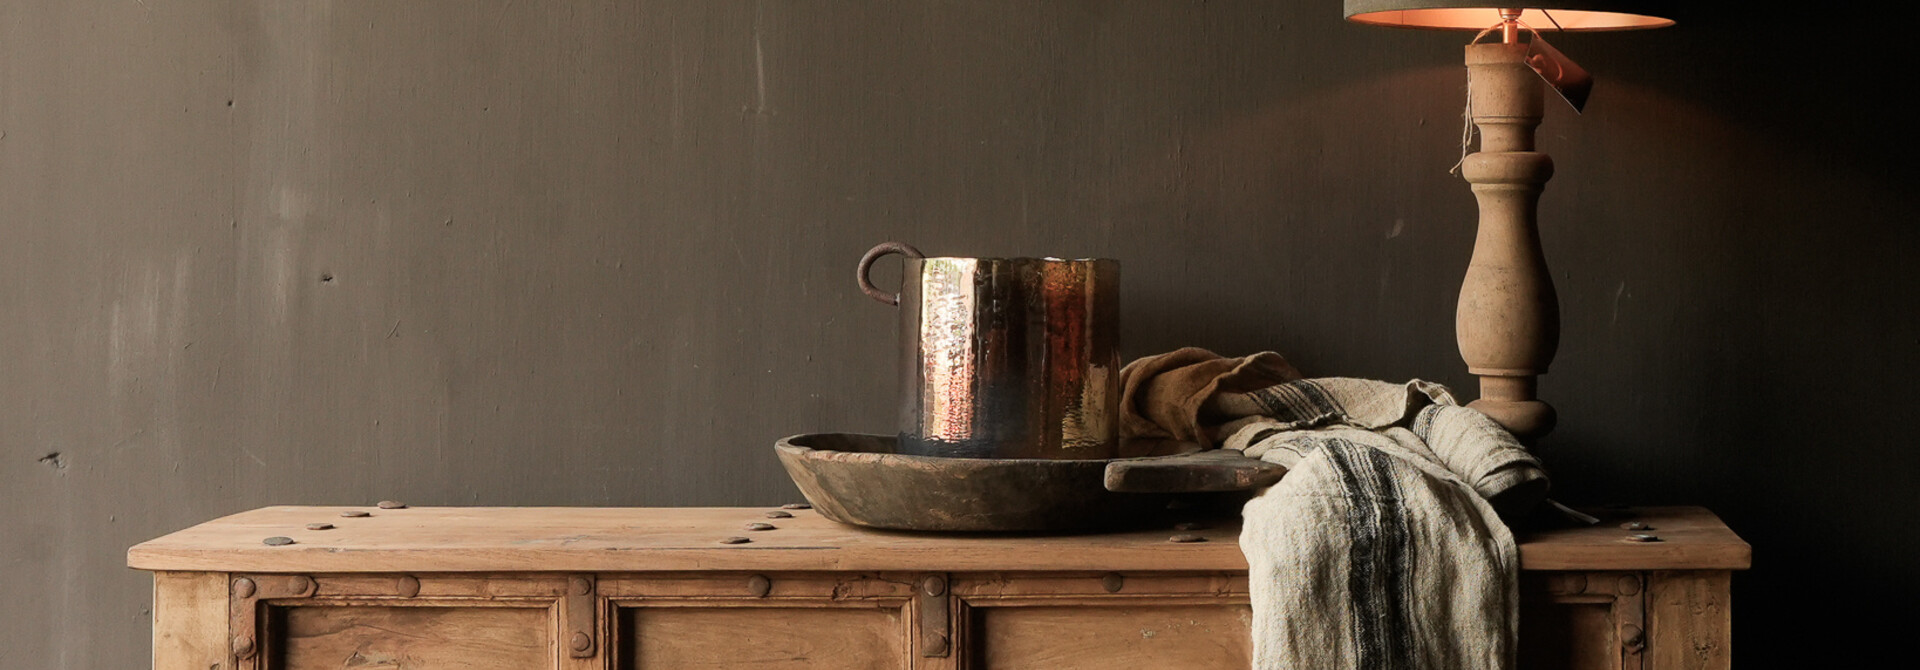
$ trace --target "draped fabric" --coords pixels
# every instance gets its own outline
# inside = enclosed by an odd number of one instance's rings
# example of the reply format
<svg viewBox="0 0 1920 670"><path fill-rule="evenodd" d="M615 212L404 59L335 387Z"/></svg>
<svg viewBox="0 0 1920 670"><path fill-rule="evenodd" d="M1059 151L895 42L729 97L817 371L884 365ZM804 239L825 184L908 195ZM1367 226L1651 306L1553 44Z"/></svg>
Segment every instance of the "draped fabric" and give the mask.
<svg viewBox="0 0 1920 670"><path fill-rule="evenodd" d="M1523 511L1544 497L1548 480L1538 461L1515 439L1482 413L1458 405L1445 387L1417 380L1403 384L1346 378L1302 379L1284 359L1270 352L1233 360L1194 348L1134 361L1124 372L1123 426L1130 435L1187 439L1237 450L1290 469L1281 482L1258 494L1245 507L1241 546L1250 566L1255 664L1261 670L1513 669L1517 613L1518 549L1498 510Z"/></svg>

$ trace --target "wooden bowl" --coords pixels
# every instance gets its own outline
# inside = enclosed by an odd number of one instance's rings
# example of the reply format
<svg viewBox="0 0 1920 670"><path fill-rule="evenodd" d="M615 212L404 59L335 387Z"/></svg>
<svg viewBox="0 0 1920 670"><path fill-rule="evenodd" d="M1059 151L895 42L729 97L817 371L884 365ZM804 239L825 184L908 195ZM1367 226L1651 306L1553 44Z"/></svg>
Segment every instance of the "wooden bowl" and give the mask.
<svg viewBox="0 0 1920 670"><path fill-rule="evenodd" d="M853 434L818 434L787 437L776 444L778 456L793 480L817 511L833 521L874 528L928 531L1007 531L1072 530L1123 526L1151 518L1170 501L1170 494L1109 492L1102 486L1107 460L953 458L895 454L896 437Z"/></svg>
<svg viewBox="0 0 1920 670"><path fill-rule="evenodd" d="M1231 453L1218 451L1153 458L1078 460L965 458L919 456L895 453L896 437L854 434L815 434L789 437L776 442L777 455L800 490L822 515L839 522L874 528L929 531L1053 531L1113 528L1157 522L1175 494L1243 491L1276 482L1285 470ZM1228 504L1245 499L1244 493Z"/></svg>

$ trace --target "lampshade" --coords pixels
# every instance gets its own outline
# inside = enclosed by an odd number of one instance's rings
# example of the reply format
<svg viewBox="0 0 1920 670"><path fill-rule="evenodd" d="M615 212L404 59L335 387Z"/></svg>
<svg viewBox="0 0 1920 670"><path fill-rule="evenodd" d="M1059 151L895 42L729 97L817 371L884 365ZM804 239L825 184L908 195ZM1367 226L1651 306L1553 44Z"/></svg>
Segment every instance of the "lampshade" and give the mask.
<svg viewBox="0 0 1920 670"><path fill-rule="evenodd" d="M1345 0L1345 14L1350 21L1367 24L1411 28L1469 30L1479 31L1500 23L1499 8L1512 6L1484 0ZM1527 0L1519 20L1538 30L1596 31L1646 29L1671 26L1675 22L1658 14L1664 4L1642 0Z"/></svg>

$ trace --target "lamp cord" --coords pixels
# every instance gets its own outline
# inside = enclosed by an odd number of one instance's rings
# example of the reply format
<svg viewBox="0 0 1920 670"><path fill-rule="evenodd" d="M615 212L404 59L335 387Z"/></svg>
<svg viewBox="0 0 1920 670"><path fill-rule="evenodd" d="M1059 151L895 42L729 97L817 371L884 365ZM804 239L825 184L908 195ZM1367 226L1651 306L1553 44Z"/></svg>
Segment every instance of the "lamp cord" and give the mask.
<svg viewBox="0 0 1920 670"><path fill-rule="evenodd" d="M1539 11L1554 24L1555 30L1562 33L1565 33L1565 28L1558 23L1548 10L1544 9L1540 9Z"/></svg>
<svg viewBox="0 0 1920 670"><path fill-rule="evenodd" d="M1471 78L1468 79L1466 101L1462 116L1463 122L1460 150L1460 157L1448 172L1452 175L1458 175L1469 153L1477 134L1477 126L1473 123L1472 90Z"/></svg>

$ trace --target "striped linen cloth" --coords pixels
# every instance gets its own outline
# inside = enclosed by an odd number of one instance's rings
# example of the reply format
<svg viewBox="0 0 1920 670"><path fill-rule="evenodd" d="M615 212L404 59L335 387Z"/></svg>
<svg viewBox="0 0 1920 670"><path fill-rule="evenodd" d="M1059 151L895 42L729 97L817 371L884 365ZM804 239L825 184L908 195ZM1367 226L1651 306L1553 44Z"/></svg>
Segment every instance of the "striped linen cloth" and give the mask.
<svg viewBox="0 0 1920 670"><path fill-rule="evenodd" d="M1190 423L1161 427L1167 433L1185 433L1289 468L1287 476L1245 505L1241 546L1250 566L1255 668L1265 670L1513 669L1517 616L1518 550L1498 510L1525 511L1545 496L1547 479L1537 460L1509 434L1480 412L1458 406L1444 386L1418 381L1402 384L1345 378L1274 380L1293 370L1273 353L1233 360L1190 349L1134 362L1123 375L1130 401L1122 412L1137 418L1153 412L1140 401L1191 395L1192 377L1176 373L1197 363L1244 376L1248 363L1268 370L1251 376L1269 384L1214 383L1189 414L1159 410L1160 424L1181 424L1168 416L1191 417ZM1148 372L1176 372L1160 380Z"/></svg>

